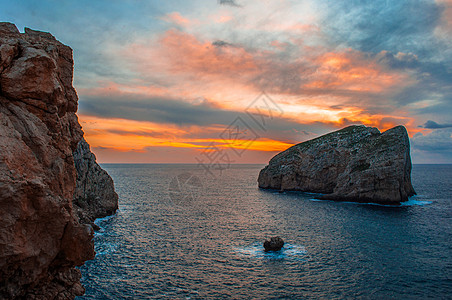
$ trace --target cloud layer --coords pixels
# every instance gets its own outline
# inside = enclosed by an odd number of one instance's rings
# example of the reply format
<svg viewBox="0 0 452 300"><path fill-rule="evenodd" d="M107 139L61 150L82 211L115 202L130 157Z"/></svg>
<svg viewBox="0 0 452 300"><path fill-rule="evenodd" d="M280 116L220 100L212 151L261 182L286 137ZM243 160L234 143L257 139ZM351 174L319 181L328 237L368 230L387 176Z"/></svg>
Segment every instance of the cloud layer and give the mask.
<svg viewBox="0 0 452 300"><path fill-rule="evenodd" d="M75 83L80 99L80 117L88 139L94 146L101 161L136 161L133 152L143 161L149 162L144 153L156 158L155 162L191 162L210 142L225 146L219 137L238 116L253 124L246 112L257 112L262 106L248 107L264 91L284 113L276 114L267 122L265 130L256 125L261 130L248 158L257 157L264 162L278 149L350 124L366 124L384 130L399 124L406 126L412 139L414 161L451 161L449 154L452 102L452 2L448 0L307 1L277 0L251 1L133 1L84 1L57 3L45 0L37 1L5 2L0 13L1 19L24 26L52 32L56 37L74 48L75 62ZM165 157L165 151L174 153Z"/></svg>

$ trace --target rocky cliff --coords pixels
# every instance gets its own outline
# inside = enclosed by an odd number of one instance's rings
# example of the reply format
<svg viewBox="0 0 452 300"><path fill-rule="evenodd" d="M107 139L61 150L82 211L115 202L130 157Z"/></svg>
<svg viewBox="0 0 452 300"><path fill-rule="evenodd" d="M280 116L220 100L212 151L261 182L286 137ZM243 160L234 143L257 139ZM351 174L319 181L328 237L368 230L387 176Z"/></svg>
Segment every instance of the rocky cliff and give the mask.
<svg viewBox="0 0 452 300"><path fill-rule="evenodd" d="M320 198L324 199L392 204L397 204L406 200L415 193L411 183L411 164L409 138L405 127L399 126L393 128L382 133L376 128L361 126L352 126L291 147L273 157L265 168L261 170L258 180L259 187L266 189L291 190L319 193L323 194Z"/></svg>
<svg viewBox="0 0 452 300"><path fill-rule="evenodd" d="M74 195L73 204L79 218L82 223L91 224L94 228L98 227L93 223L96 218L101 218L112 214L118 209L118 197L114 189L113 181L106 171L97 164L95 155L90 150L89 144L82 138L73 154L77 174L76 185L76 189Z"/></svg>
<svg viewBox="0 0 452 300"><path fill-rule="evenodd" d="M21 34L14 25L9 23L0 23L0 299L71 299L85 292L79 281L81 274L75 267L94 257L93 230L91 226L80 222L73 208L73 197L80 199L84 196L103 188L90 186L98 182L109 185L104 179L94 180L97 175L85 175L89 182L77 178L77 171L73 159L78 156L77 147L83 136L76 114L78 98L72 85L73 71L72 50L55 39L51 34L27 29ZM84 157L89 156L83 143ZM106 212L110 213L115 210L109 207ZM114 190L111 183L109 191Z"/></svg>

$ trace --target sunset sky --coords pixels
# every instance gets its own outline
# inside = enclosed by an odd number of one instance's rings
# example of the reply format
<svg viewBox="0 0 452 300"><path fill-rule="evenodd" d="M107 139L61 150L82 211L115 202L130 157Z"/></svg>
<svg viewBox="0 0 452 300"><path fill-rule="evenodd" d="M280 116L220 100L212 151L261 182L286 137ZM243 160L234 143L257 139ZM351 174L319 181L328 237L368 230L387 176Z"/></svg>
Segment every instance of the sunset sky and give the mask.
<svg viewBox="0 0 452 300"><path fill-rule="evenodd" d="M236 163L266 163L272 156L294 144L352 124L363 124L377 127L382 131L400 124L407 126L411 141L413 163L452 163L452 0L338 0L332 1L244 0L142 1L137 0L65 1L11 1L1 0L0 21L12 22L23 32L24 27L51 32L57 39L73 48L75 63L74 85L79 95L79 118L87 139L100 162L153 163L195 163L213 160Z"/></svg>

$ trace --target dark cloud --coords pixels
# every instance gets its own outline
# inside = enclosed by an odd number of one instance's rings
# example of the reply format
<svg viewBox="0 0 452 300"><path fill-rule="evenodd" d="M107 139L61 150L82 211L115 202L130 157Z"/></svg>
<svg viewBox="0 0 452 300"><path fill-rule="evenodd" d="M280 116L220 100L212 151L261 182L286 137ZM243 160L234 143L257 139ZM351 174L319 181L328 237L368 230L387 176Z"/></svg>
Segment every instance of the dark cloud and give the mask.
<svg viewBox="0 0 452 300"><path fill-rule="evenodd" d="M241 5L240 5L234 0L218 0L218 3L221 5L226 5L236 7L241 7Z"/></svg>
<svg viewBox="0 0 452 300"><path fill-rule="evenodd" d="M404 88L393 89L392 94L386 95L398 108L420 101L435 99L434 105L428 106L414 106L410 109L416 114L430 114L440 118L445 118L452 108L452 84L451 86L452 69L447 66L452 65L452 57L444 54L451 48L435 36L435 30L441 20L442 8L433 1L412 0L390 1L383 0L371 1L359 1L359 5L354 1L339 0L329 4L326 16L322 23L324 29L331 47L350 47L366 53L380 64L389 69L397 71L409 72L410 76L415 83ZM364 95L369 98L375 98L370 95Z"/></svg>
<svg viewBox="0 0 452 300"><path fill-rule="evenodd" d="M377 53L381 51L390 49L396 53L401 52L407 53L415 51L417 55L430 55L436 42L432 34L440 19L442 10L434 1L412 0L389 1L385 0L368 0L358 1L341 0L328 3L328 13L324 21L326 30L330 37L337 45L345 44L361 51Z"/></svg>
<svg viewBox="0 0 452 300"><path fill-rule="evenodd" d="M445 129L439 129L431 132L431 133L424 135L421 133L416 133L411 140L412 147L423 151L432 152L444 152L450 154L452 157L452 129L447 128Z"/></svg>
<svg viewBox="0 0 452 300"><path fill-rule="evenodd" d="M435 129L448 128L452 127L452 124L439 124L431 120L429 120L421 127L429 129Z"/></svg>
<svg viewBox="0 0 452 300"><path fill-rule="evenodd" d="M393 70L409 71L411 77L416 83L405 88L400 88L388 97L397 106L403 106L420 101L435 99L437 105L414 109L415 114L436 114L440 117L445 117L451 109L452 89L451 81L452 75L452 69L448 66L452 65L452 57L446 54L450 52L450 43L438 38L435 32L439 25L444 8L434 1L412 0L389 1L385 0L367 1L357 1L339 0L329 4L321 27L328 36L329 47L349 47L367 53L379 63Z"/></svg>
<svg viewBox="0 0 452 300"><path fill-rule="evenodd" d="M437 99L437 103L446 102L450 103L452 98L452 85L450 84L452 77L452 70L446 66L449 63L443 62L439 63L435 62L419 62L417 66L413 70L414 72L413 77L417 80L416 84L401 91L395 98L400 104L406 104L427 99ZM440 114L445 112L441 110L435 111ZM432 108L426 107L427 111ZM418 112L422 113L423 109Z"/></svg>
<svg viewBox="0 0 452 300"><path fill-rule="evenodd" d="M146 121L182 125L197 125L224 124L233 120L237 112L221 111L205 102L193 104L180 100L161 97L147 97L134 94L119 94L121 95L95 96L90 96L80 97L80 113L102 117L121 118L140 121Z"/></svg>
<svg viewBox="0 0 452 300"><path fill-rule="evenodd" d="M398 69L410 69L418 67L419 65L418 57L411 53L400 53L394 54L385 50L378 53L375 57L378 62L387 66L391 68Z"/></svg>
<svg viewBox="0 0 452 300"><path fill-rule="evenodd" d="M145 121L163 124L174 124L180 126L205 126L206 134L210 137L218 136L218 132L208 132L208 126L219 125L225 127L232 123L238 117L242 118L250 129L256 131L259 136L262 137L291 142L298 142L302 140L306 140L306 132L313 136L328 132L337 129L332 125L319 122L317 123L301 124L283 117L266 118L265 131L252 119L243 111L223 110L212 104L207 101L203 101L192 104L178 99L159 97L150 97L134 94L121 93L102 96L80 96L79 107L79 113L104 118L119 118L140 121ZM153 136L159 133L148 133ZM251 98L250 103L255 100Z"/></svg>
<svg viewBox="0 0 452 300"><path fill-rule="evenodd" d="M216 47L222 47L233 46L233 45L227 42L221 40L217 40L213 42L212 41L212 45Z"/></svg>

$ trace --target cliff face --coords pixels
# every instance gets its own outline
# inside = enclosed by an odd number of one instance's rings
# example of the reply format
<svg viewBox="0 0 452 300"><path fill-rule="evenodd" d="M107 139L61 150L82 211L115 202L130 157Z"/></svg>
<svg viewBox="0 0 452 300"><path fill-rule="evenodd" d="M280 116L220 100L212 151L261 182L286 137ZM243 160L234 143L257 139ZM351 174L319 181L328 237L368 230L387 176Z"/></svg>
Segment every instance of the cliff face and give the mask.
<svg viewBox="0 0 452 300"><path fill-rule="evenodd" d="M258 180L259 187L282 190L295 190L309 192L322 193L322 199L395 204L408 200L415 192L411 184L411 164L409 138L405 127L399 125L381 134L378 129L364 126L351 126L343 129L294 146L280 153L271 159L268 166L261 170Z"/></svg>
<svg viewBox="0 0 452 300"><path fill-rule="evenodd" d="M73 153L83 136L76 114L78 97L72 85L73 69L72 49L58 42L51 34L26 29L24 34L20 33L14 25L9 23L0 23L0 298L11 299L17 298L44 299L70 299L82 294L85 289L79 284L80 273L75 267L94 257L93 232L91 226L81 223L73 211L72 201L76 188L77 173L74 163Z"/></svg>
<svg viewBox="0 0 452 300"><path fill-rule="evenodd" d="M73 204L80 221L91 225L96 228L97 226L92 222L97 218L101 218L112 214L118 209L118 196L115 191L112 178L97 164L95 155L90 150L89 144L82 138L73 154L74 160L77 173L76 188L74 195Z"/></svg>

